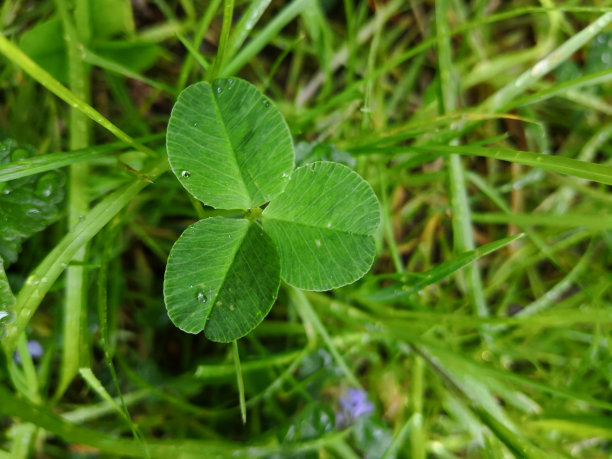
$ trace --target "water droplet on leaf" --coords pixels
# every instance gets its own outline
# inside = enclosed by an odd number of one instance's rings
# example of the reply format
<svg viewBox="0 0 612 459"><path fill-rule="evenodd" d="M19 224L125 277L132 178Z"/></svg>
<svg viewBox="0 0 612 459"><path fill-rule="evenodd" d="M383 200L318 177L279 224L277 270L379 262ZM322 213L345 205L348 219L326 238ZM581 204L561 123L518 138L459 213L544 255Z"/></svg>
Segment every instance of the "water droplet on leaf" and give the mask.
<svg viewBox="0 0 612 459"><path fill-rule="evenodd" d="M184 169L181 173L181 177L184 178L189 178L191 174L189 171L185 170Z"/></svg>
<svg viewBox="0 0 612 459"><path fill-rule="evenodd" d="M198 302L202 303L206 303L208 299L206 295L202 292L200 292L197 294L197 298Z"/></svg>
<svg viewBox="0 0 612 459"><path fill-rule="evenodd" d="M194 127L198 127L198 122L194 122L193 125Z"/></svg>
<svg viewBox="0 0 612 459"><path fill-rule="evenodd" d="M30 215L33 215L40 214L40 210L33 208L29 209L28 209L26 213Z"/></svg>
<svg viewBox="0 0 612 459"><path fill-rule="evenodd" d="M315 240L315 244L317 247L321 247L321 241L319 240Z"/></svg>
<svg viewBox="0 0 612 459"><path fill-rule="evenodd" d="M15 162L24 160L25 159L29 157L29 152L26 150L22 148L16 148L11 154L11 161Z"/></svg>
<svg viewBox="0 0 612 459"><path fill-rule="evenodd" d="M52 173L45 174L37 180L35 192L37 196L46 198L51 196L55 192L57 185L57 178L56 174Z"/></svg>
<svg viewBox="0 0 612 459"><path fill-rule="evenodd" d="M222 92L222 88L221 87L217 87L217 93L221 94L220 93Z"/></svg>
<svg viewBox="0 0 612 459"><path fill-rule="evenodd" d="M264 107L267 108L270 106L270 102L266 101L264 101Z"/></svg>
<svg viewBox="0 0 612 459"><path fill-rule="evenodd" d="M31 285L38 285L40 281L39 280L36 276L29 276L26 280L26 284Z"/></svg>

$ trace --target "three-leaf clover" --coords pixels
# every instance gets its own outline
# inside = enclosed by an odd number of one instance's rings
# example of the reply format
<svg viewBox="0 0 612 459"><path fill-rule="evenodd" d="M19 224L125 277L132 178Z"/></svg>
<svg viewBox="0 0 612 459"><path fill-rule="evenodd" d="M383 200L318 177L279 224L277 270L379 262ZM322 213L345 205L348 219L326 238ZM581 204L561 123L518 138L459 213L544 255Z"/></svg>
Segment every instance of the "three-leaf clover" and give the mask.
<svg viewBox="0 0 612 459"><path fill-rule="evenodd" d="M167 134L167 149L171 168L181 183L194 197L213 208L235 210L237 216L207 218L188 227L174 244L169 256L164 279L164 297L169 317L178 328L191 333L203 332L212 341L229 342L245 335L257 326L268 313L277 297L281 278L290 285L307 290L328 290L352 283L363 276L371 267L375 254L374 236L380 223L380 209L376 196L368 183L347 166L329 162L316 162L294 169L294 151L290 132L283 117L270 101L251 84L237 77L198 83L187 88L180 94L171 114Z"/></svg>

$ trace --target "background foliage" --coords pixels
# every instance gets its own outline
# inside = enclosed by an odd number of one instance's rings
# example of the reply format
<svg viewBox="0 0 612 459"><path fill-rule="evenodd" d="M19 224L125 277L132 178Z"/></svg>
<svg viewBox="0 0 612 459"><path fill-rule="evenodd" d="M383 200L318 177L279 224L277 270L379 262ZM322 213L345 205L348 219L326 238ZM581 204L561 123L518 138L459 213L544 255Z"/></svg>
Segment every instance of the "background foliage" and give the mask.
<svg viewBox="0 0 612 459"><path fill-rule="evenodd" d="M0 7L0 128L0 297L3 353L0 375L0 457L142 456L147 457L263 456L268 457L609 457L611 453L611 220L612 6L608 1L363 1L343 0L243 1L5 0ZM329 292L304 292L283 284L267 320L234 347L182 332L171 324L163 304L162 279L171 245L189 224L219 213L191 199L168 169L164 140L170 109L184 86L233 74L253 83L280 108L294 137L299 165L321 160L339 161L352 167L372 185L383 208L374 269L358 283ZM239 403L241 392L248 417L242 422Z"/></svg>

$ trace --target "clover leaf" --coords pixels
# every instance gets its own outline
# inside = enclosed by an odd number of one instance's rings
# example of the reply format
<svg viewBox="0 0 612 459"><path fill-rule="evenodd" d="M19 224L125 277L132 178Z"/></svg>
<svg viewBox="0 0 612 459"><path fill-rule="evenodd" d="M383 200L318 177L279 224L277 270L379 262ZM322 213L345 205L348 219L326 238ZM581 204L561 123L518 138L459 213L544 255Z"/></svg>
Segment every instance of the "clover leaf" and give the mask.
<svg viewBox="0 0 612 459"><path fill-rule="evenodd" d="M264 319L276 299L281 279L294 286L309 290L328 290L352 283L362 277L371 267L375 254L374 236L380 223L380 207L371 186L351 169L338 163L316 162L294 169L294 151L290 132L281 114L272 103L251 84L236 77L195 84L185 89L179 96L170 116L167 133L167 149L171 168L183 186L195 197L211 207L236 211L234 216L208 218L189 226L174 244L169 256L164 279L164 298L169 317L176 326L189 333L203 332L208 339L220 342L230 342L247 334Z"/></svg>

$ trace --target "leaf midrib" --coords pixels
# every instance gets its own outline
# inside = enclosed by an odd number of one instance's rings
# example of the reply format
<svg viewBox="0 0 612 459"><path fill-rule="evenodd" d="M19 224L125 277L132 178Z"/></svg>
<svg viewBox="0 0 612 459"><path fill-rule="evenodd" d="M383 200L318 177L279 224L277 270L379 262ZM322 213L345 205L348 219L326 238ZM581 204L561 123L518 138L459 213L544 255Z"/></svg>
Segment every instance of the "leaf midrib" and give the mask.
<svg viewBox="0 0 612 459"><path fill-rule="evenodd" d="M214 308L217 307L216 303L219 294L222 290L227 281L227 276L230 270L234 263L237 254L251 228L251 223L247 221L246 230L242 236L238 244L235 245L235 249L231 255L231 260L227 266L221 281L219 287L215 293L214 298L211 299L211 306L208 311L208 315L206 313L204 326L202 330L203 333L206 334L206 329L209 323L209 318Z"/></svg>
<svg viewBox="0 0 612 459"><path fill-rule="evenodd" d="M248 203L246 204L246 208L249 208L253 199L252 198L248 190L243 172L237 160L235 148L228 133L224 117L223 117L212 85L208 85L211 92L215 111L218 117L221 121L223 132L227 141L230 146L231 151L233 160L240 175L240 181L242 190L247 198Z"/></svg>

